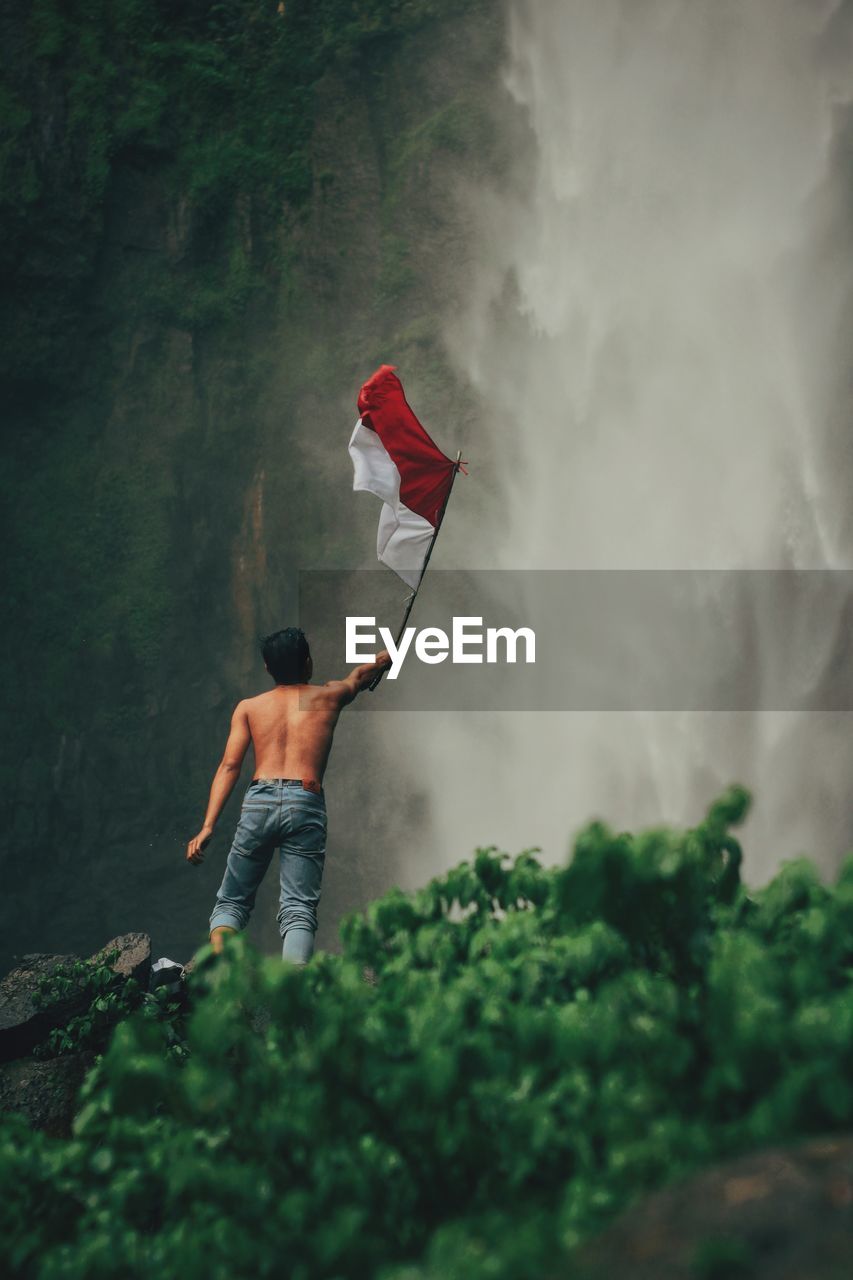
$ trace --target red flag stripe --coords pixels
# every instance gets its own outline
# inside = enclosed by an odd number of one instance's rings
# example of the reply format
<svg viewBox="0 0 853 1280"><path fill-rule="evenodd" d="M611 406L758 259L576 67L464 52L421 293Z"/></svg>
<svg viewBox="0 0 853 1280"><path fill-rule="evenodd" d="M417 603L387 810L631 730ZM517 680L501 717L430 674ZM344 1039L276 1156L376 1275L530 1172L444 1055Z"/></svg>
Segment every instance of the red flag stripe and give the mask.
<svg viewBox="0 0 853 1280"><path fill-rule="evenodd" d="M455 463L442 452L430 437L409 406L400 381L394 371L395 366L383 365L363 384L358 397L358 409L363 423L377 434L400 474L400 500L409 509L435 526L452 481Z"/></svg>

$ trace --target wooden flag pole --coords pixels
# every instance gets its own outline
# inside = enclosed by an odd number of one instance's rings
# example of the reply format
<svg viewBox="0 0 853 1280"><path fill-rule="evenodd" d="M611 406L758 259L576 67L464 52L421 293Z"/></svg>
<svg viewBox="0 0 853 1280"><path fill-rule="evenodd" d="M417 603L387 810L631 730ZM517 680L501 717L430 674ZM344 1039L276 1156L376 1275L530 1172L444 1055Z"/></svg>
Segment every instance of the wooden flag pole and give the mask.
<svg viewBox="0 0 853 1280"><path fill-rule="evenodd" d="M409 597L403 617L395 642L395 647L399 647L401 641L416 598L422 584L436 540L438 536L452 490L456 475L460 469L462 453L458 450L456 457L450 485L443 501L432 537L429 543L417 587L413 591ZM384 673L384 668L374 678L368 686L369 691L375 690L381 680Z"/></svg>

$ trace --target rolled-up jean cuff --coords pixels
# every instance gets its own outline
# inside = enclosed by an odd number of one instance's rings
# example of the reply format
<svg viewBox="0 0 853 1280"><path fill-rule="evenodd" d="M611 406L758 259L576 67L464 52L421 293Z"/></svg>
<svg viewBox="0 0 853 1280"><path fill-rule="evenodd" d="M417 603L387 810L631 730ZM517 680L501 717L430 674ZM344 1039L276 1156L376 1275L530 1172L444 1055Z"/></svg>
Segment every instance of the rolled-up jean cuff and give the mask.
<svg viewBox="0 0 853 1280"><path fill-rule="evenodd" d="M228 927L240 931L245 927L245 920L235 912L231 912L220 908L214 912L210 919L210 923L209 927L211 932L215 929L221 927Z"/></svg>
<svg viewBox="0 0 853 1280"><path fill-rule="evenodd" d="M314 931L298 926L289 928L283 939L282 958L296 964L305 964L312 956L314 949Z"/></svg>

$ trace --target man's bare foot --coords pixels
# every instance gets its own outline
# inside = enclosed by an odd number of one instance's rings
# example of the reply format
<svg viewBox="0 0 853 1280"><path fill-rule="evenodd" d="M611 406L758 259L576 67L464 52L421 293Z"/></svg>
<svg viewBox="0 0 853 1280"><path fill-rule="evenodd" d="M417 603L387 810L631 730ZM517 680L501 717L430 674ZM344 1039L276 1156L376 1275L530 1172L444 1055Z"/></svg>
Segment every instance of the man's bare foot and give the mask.
<svg viewBox="0 0 853 1280"><path fill-rule="evenodd" d="M228 926L218 926L211 931L210 936L210 943L215 954L220 954L223 948L225 936L234 934L238 931Z"/></svg>

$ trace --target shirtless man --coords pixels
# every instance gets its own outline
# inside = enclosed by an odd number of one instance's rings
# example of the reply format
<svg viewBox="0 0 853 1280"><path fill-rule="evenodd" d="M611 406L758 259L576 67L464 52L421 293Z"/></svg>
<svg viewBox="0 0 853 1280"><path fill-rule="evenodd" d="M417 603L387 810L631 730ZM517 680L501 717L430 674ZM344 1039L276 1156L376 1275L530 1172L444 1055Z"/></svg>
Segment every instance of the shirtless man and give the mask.
<svg viewBox="0 0 853 1280"><path fill-rule="evenodd" d="M322 781L340 711L392 663L388 654L381 651L374 663L357 667L345 678L314 687L310 683L313 666L307 641L301 629L289 628L270 635L261 644L266 669L275 681L275 688L236 705L223 757L214 777L203 827L187 845L186 858L193 866L201 863L217 821L239 777L243 760L250 741L254 747L255 765L253 780L245 793L242 810L210 922L210 939L215 951L220 951L225 937L246 927L275 846L280 848L280 906L278 918L285 960L304 964L313 953L326 843L326 812Z"/></svg>

